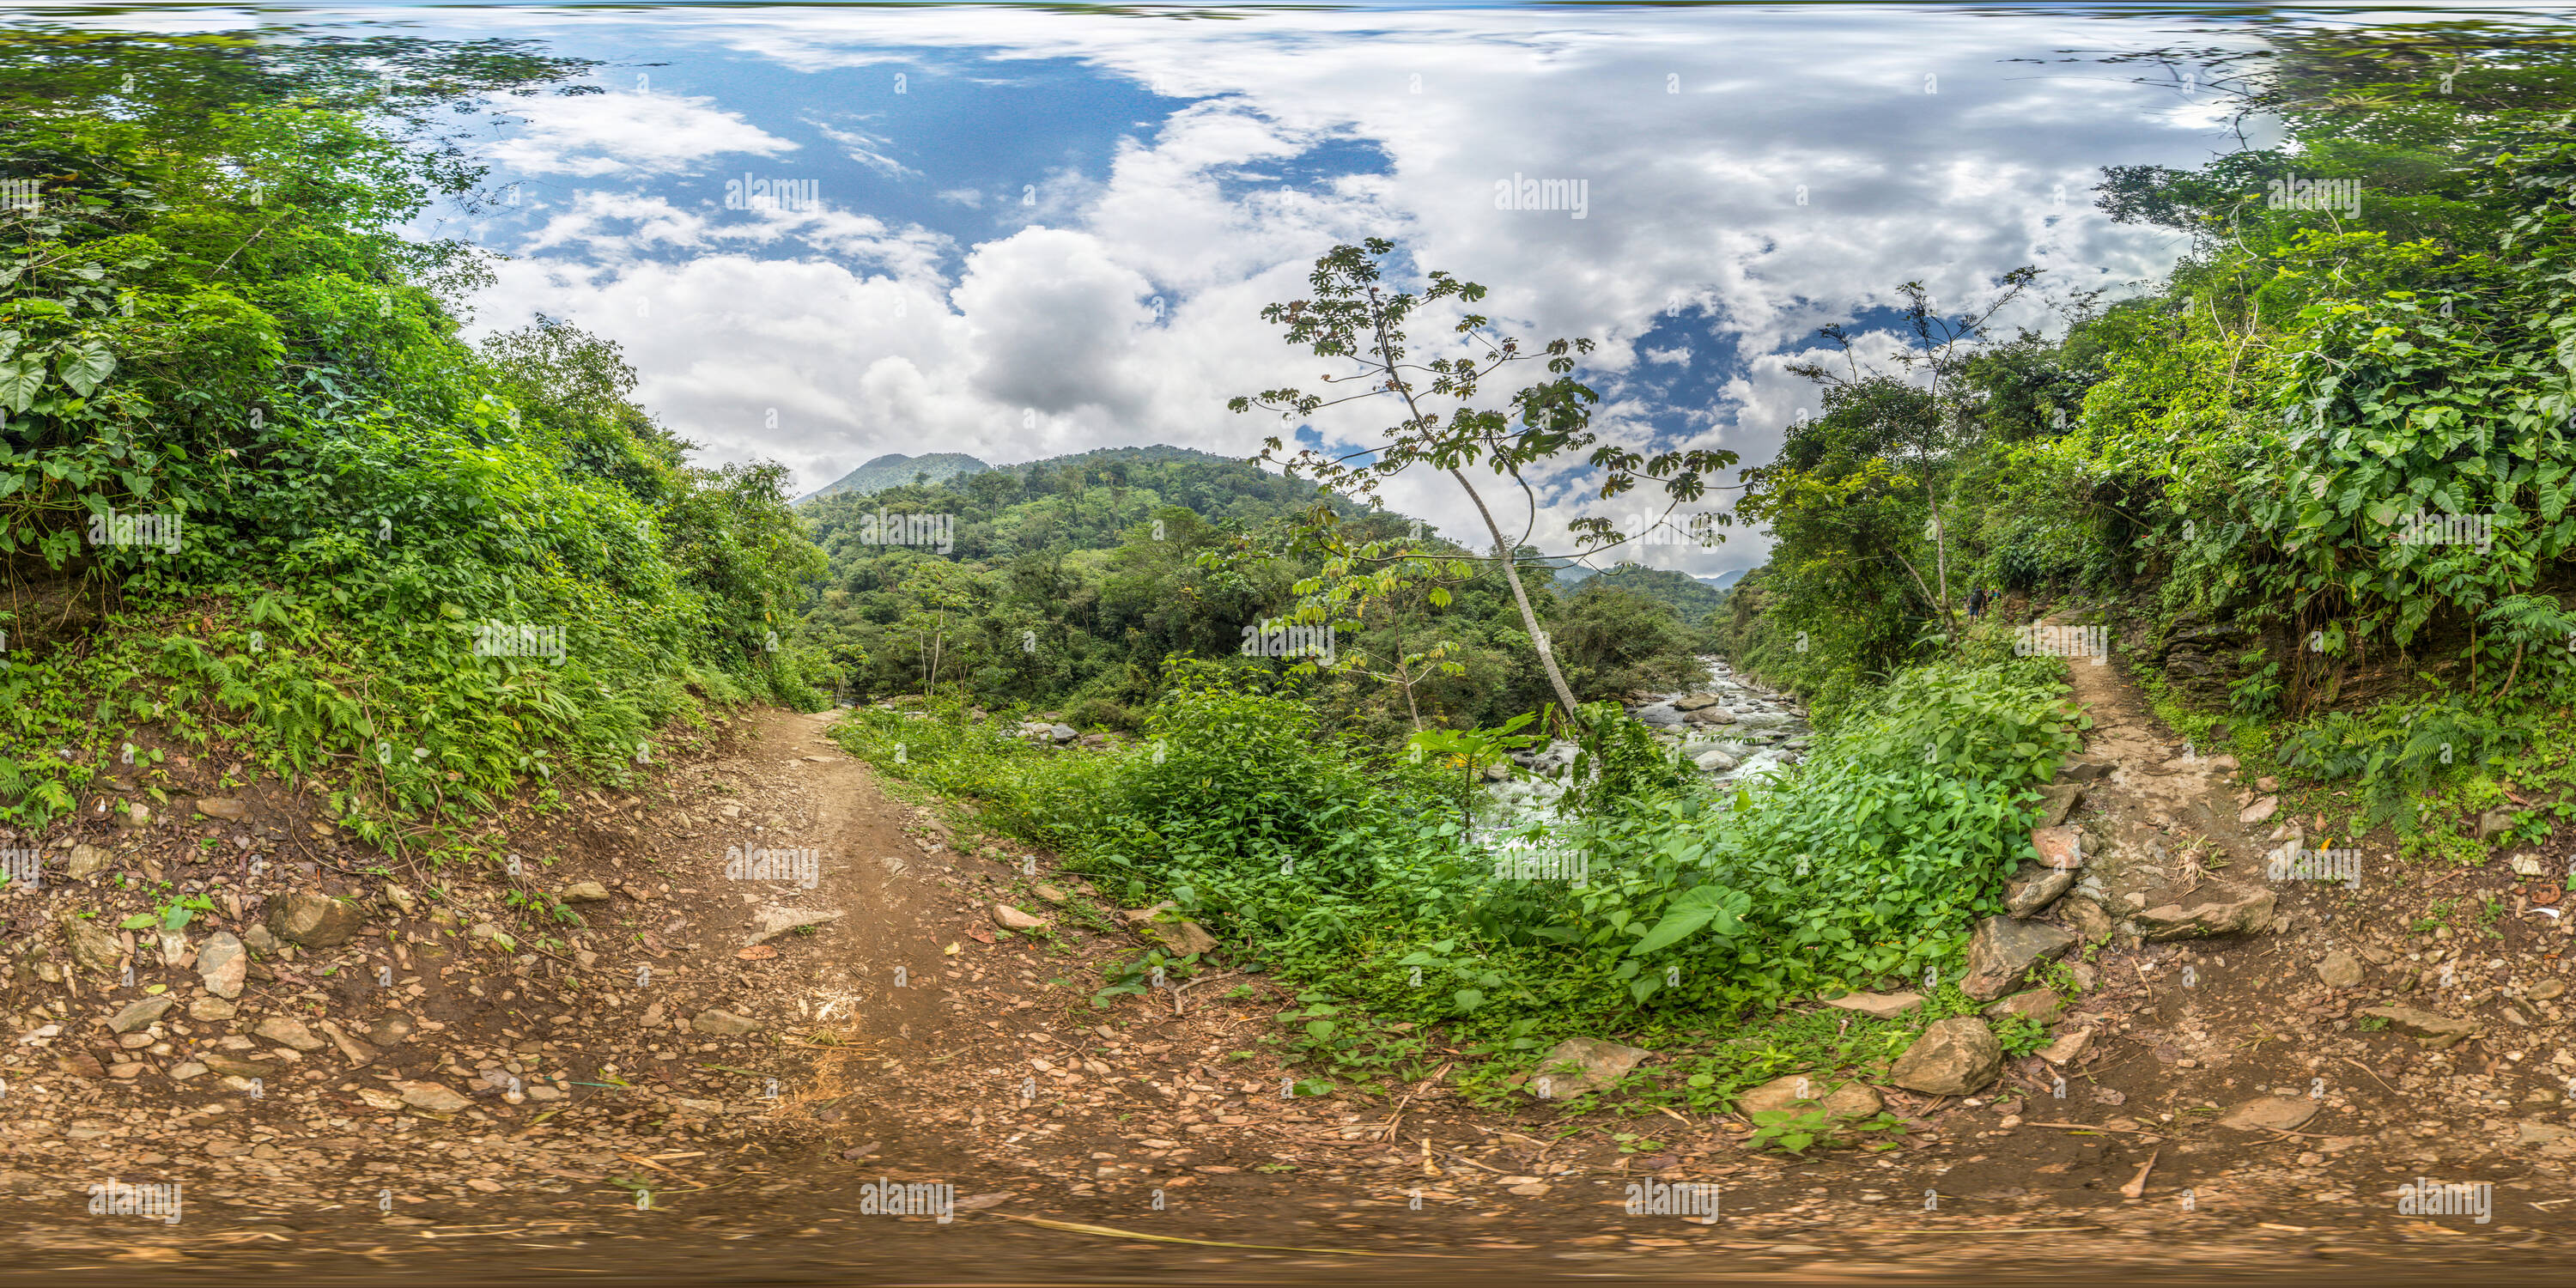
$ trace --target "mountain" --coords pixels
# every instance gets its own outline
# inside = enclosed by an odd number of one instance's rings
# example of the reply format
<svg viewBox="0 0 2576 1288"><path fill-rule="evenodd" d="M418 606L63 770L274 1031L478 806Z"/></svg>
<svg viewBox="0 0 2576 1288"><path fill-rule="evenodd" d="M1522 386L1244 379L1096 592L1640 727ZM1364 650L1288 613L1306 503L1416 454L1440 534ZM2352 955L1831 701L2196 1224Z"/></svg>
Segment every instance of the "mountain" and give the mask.
<svg viewBox="0 0 2576 1288"><path fill-rule="evenodd" d="M916 457L894 454L884 455L869 461L815 492L798 499L798 504L836 494L853 492L863 494L912 483L918 475L926 475L929 482L939 482L955 476L984 472L995 468L974 457L959 453L935 453Z"/></svg>
<svg viewBox="0 0 2576 1288"><path fill-rule="evenodd" d="M1676 570L1654 569L1631 563L1621 563L1603 571L1572 563L1562 567L1555 573L1557 584L1569 593L1594 580L1663 602L1674 608L1685 622L1695 623L1724 602L1725 591L1745 574L1739 569L1714 578L1694 577Z"/></svg>

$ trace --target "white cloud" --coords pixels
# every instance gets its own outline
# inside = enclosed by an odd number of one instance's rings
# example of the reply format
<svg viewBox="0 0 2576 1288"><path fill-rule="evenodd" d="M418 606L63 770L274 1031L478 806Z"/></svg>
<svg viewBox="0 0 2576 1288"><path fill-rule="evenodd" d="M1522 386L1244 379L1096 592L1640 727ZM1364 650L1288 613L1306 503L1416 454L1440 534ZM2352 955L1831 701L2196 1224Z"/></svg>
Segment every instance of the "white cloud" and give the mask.
<svg viewBox="0 0 2576 1288"><path fill-rule="evenodd" d="M597 94L507 100L511 114L524 120L517 130L486 150L488 158L503 168L529 174L566 174L583 178L688 172L710 157L731 154L771 156L797 149L795 143L768 133L736 112L716 107L713 99L651 91L613 91Z"/></svg>

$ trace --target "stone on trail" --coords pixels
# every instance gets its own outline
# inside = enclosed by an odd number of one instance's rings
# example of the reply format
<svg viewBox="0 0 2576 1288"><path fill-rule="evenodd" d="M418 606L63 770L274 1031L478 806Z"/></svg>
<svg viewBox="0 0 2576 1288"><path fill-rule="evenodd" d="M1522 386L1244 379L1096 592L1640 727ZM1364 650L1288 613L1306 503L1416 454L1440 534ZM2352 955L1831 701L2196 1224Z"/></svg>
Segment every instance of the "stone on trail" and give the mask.
<svg viewBox="0 0 2576 1288"><path fill-rule="evenodd" d="M2342 950L2335 950L2318 963L2316 970L2321 980L2330 987L2341 989L2357 987L2363 982L2364 972L2361 963L2351 954Z"/></svg>
<svg viewBox="0 0 2576 1288"><path fill-rule="evenodd" d="M2118 768L2115 763L2105 761L2070 759L2059 766L2058 781L2080 783L2092 782L2107 777Z"/></svg>
<svg viewBox="0 0 2576 1288"><path fill-rule="evenodd" d="M402 1103L411 1107L437 1113L454 1114L470 1107L470 1100L440 1083L425 1081L404 1081L391 1084L393 1089L400 1094Z"/></svg>
<svg viewBox="0 0 2576 1288"><path fill-rule="evenodd" d="M754 916L753 932L744 942L744 946L758 945L778 935L804 926L825 924L844 917L844 912L774 907L763 907Z"/></svg>
<svg viewBox="0 0 2576 1288"><path fill-rule="evenodd" d="M2083 866L2080 835L2076 829L2060 826L2033 829L2030 840L2038 853L2040 863L2048 867L2072 870Z"/></svg>
<svg viewBox="0 0 2576 1288"><path fill-rule="evenodd" d="M106 850L85 843L73 846L68 857L66 875L70 879L85 879L94 875L108 866L111 856Z"/></svg>
<svg viewBox="0 0 2576 1288"><path fill-rule="evenodd" d="M266 1079L275 1077L275 1066L262 1062L244 1060L221 1054L206 1054L199 1057L199 1061L212 1071L223 1076L245 1079Z"/></svg>
<svg viewBox="0 0 2576 1288"><path fill-rule="evenodd" d="M1569 1038L1556 1046L1529 1077L1527 1086L1534 1090L1543 1078L1547 1083L1546 1098L1562 1100L1613 1086L1650 1053L1646 1050L1588 1038ZM1578 1071L1567 1071L1568 1064L1578 1066Z"/></svg>
<svg viewBox="0 0 2576 1288"><path fill-rule="evenodd" d="M2297 1097L2267 1096L2247 1101L2234 1107L2217 1120L2220 1125L2244 1131L2294 1131L2312 1118L2319 1107L2314 1100Z"/></svg>
<svg viewBox="0 0 2576 1288"><path fill-rule="evenodd" d="M691 1028L698 1033L726 1036L744 1036L760 1030L760 1021L719 1009L710 1008L699 1013L691 1019Z"/></svg>
<svg viewBox="0 0 2576 1288"><path fill-rule="evenodd" d="M2277 896L2272 891L2231 886L2210 881L2196 903L2187 908L2176 902L2137 912L2135 918L2146 941L2159 942L2263 931L2270 927Z"/></svg>
<svg viewBox="0 0 2576 1288"><path fill-rule="evenodd" d="M332 947L347 942L363 926L363 917L358 908L346 901L314 891L297 891L286 894L272 904L265 924L277 939L312 948Z"/></svg>
<svg viewBox="0 0 2576 1288"><path fill-rule="evenodd" d="M1992 1001L2002 996L2035 964L2063 952L2076 941L2074 936L2061 928L2041 922L2025 921L2003 916L1990 916L1978 924L1968 952L1967 973L1961 982L1962 989L1975 1001Z"/></svg>
<svg viewBox="0 0 2576 1288"><path fill-rule="evenodd" d="M2253 825L2269 821L2279 810L2279 801L2277 796L2265 796L2240 812L2239 818L2240 824Z"/></svg>
<svg viewBox="0 0 2576 1288"><path fill-rule="evenodd" d="M610 893L603 884L595 880L582 880L566 886L563 892L564 901L576 903L591 903L604 902L610 899Z"/></svg>
<svg viewBox="0 0 2576 1288"><path fill-rule="evenodd" d="M2009 916L2026 919L2046 908L2073 884L2074 875L2071 870L2042 865L2026 868L2009 880L2006 891L2006 911Z"/></svg>
<svg viewBox="0 0 2576 1288"><path fill-rule="evenodd" d="M2450 1046L2478 1032L2480 1027L2472 1021L2452 1018L2400 1004L2360 1008L2357 1014L2387 1019L2400 1031L2420 1038L2425 1046L2438 1049Z"/></svg>
<svg viewBox="0 0 2576 1288"><path fill-rule="evenodd" d="M119 940L91 919L67 916L63 922L72 957L77 965L101 972L113 972L123 957L123 949Z"/></svg>
<svg viewBox="0 0 2576 1288"><path fill-rule="evenodd" d="M1070 896L1063 890L1052 885L1040 883L1034 886L1034 894L1051 904L1063 905L1069 902Z"/></svg>
<svg viewBox="0 0 2576 1288"><path fill-rule="evenodd" d="M1858 993L1824 1001L1825 1006L1855 1011L1880 1019L1895 1019L1922 1003L1924 999L1921 994L1910 992L1892 994Z"/></svg>
<svg viewBox="0 0 2576 1288"><path fill-rule="evenodd" d="M324 1020L318 1024L323 1033L345 1058L353 1065L365 1065L377 1059L380 1053L368 1044L353 1037L332 1021Z"/></svg>
<svg viewBox="0 0 2576 1288"><path fill-rule="evenodd" d="M1828 1080L1820 1075L1796 1074L1782 1077L1742 1093L1736 1106L1737 1111L1747 1116L1760 1112L1797 1109L1797 1101L1811 1101L1837 1119L1859 1119L1880 1112L1884 1105L1882 1098L1872 1089L1858 1082L1846 1082L1828 1092Z"/></svg>
<svg viewBox="0 0 2576 1288"><path fill-rule="evenodd" d="M380 1020L368 1029L367 1040L376 1047L383 1048L397 1046L405 1042L414 1030L414 1023L410 1017L397 1013Z"/></svg>
<svg viewBox="0 0 2576 1288"><path fill-rule="evenodd" d="M132 1033L146 1028L158 1020L178 1000L174 996L166 994L139 1000L119 1010L109 1022L111 1032L121 1034Z"/></svg>
<svg viewBox="0 0 2576 1288"><path fill-rule="evenodd" d="M2002 1066L2002 1047L1983 1020L1959 1015L1935 1022L1897 1059L1890 1070L1889 1081L1899 1087L1924 1094L1954 1096L1970 1094L1994 1080Z"/></svg>
<svg viewBox="0 0 2576 1288"><path fill-rule="evenodd" d="M2042 1024L2052 1022L2064 1012L2067 1002L2059 993L2048 989L2035 989L2010 996L1985 1008L1983 1014L1998 1020L2013 1016L2020 1016Z"/></svg>
<svg viewBox="0 0 2576 1288"><path fill-rule="evenodd" d="M216 931L200 946L195 965L205 989L219 998L230 999L239 997L246 980L248 955L242 940L227 931Z"/></svg>
<svg viewBox="0 0 2576 1288"><path fill-rule="evenodd" d="M301 1052L318 1051L324 1044L322 1040L315 1037L302 1022L284 1016L271 1016L258 1022L251 1031L255 1035Z"/></svg>
<svg viewBox="0 0 2576 1288"><path fill-rule="evenodd" d="M2061 782L2038 788L2042 798L2043 812L2039 825L2043 829L2059 827L2082 799L2085 789L2081 784L2073 782Z"/></svg>
<svg viewBox="0 0 2576 1288"><path fill-rule="evenodd" d="M2088 1027L2078 1027L2056 1037L2050 1044L2036 1052L2041 1059L2053 1065L2067 1065L2079 1059L2090 1046L2093 1030Z"/></svg>
<svg viewBox="0 0 2576 1288"><path fill-rule="evenodd" d="M199 798L195 803L199 812L212 817L232 821L240 821L246 817L246 806L242 800L231 798Z"/></svg>
<svg viewBox="0 0 2576 1288"><path fill-rule="evenodd" d="M2112 918L2094 899L2079 895L2061 901L2057 906L2060 917L2084 940L2091 941L2107 938L2117 928Z"/></svg>
<svg viewBox="0 0 2576 1288"><path fill-rule="evenodd" d="M997 926L1014 932L1031 933L1047 931L1050 924L1046 919L1027 913L1008 904L996 902L991 909L991 918Z"/></svg>
<svg viewBox="0 0 2576 1288"><path fill-rule="evenodd" d="M234 1003L221 997L205 997L192 1000L187 1010L191 1018L204 1022L217 1022L234 1018L238 1009Z"/></svg>

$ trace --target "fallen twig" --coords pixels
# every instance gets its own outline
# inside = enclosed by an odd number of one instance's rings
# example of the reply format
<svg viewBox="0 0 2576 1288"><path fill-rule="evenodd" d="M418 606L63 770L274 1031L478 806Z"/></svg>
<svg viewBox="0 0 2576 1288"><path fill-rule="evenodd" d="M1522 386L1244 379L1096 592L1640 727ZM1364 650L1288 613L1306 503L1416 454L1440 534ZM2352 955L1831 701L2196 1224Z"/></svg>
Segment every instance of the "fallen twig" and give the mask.
<svg viewBox="0 0 2576 1288"><path fill-rule="evenodd" d="M1062 1231L1123 1239L1202 1246L1329 1255L1354 1255L1376 1257L1454 1259L1446 1254L1399 1252L1383 1252L1348 1249L1326 1249L1247 1244L1138 1232L1103 1226L990 1211L986 1215Z"/></svg>

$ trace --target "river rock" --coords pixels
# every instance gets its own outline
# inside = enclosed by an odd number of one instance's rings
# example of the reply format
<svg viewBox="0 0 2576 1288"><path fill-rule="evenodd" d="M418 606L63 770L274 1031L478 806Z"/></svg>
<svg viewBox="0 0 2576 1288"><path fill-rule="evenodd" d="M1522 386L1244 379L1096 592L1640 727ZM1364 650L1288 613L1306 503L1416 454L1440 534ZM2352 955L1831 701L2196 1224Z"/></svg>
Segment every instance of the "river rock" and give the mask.
<svg viewBox="0 0 2576 1288"><path fill-rule="evenodd" d="M2009 916L2026 919L2044 909L2073 885L2074 875L2071 870L2041 865L2025 868L2008 882L2006 890L2006 911Z"/></svg>
<svg viewBox="0 0 2576 1288"><path fill-rule="evenodd" d="M1919 993L1903 992L1894 994L1854 993L1844 997L1826 1000L1823 1005L1859 1012L1880 1019L1895 1019L1923 1003L1924 997Z"/></svg>
<svg viewBox="0 0 2576 1288"><path fill-rule="evenodd" d="M1890 1069L1889 1081L1905 1089L1931 1095L1952 1096L1970 1094L1994 1080L2001 1068L2002 1048L1984 1021L1974 1017L1958 1016L1934 1022L1897 1060Z"/></svg>
<svg viewBox="0 0 2576 1288"><path fill-rule="evenodd" d="M1545 1082L1544 1098L1563 1100L1612 1086L1651 1053L1646 1050L1588 1038L1569 1038L1552 1049L1526 1084L1535 1092ZM1578 1066L1574 1071L1567 1071L1567 1065Z"/></svg>
<svg viewBox="0 0 2576 1288"><path fill-rule="evenodd" d="M333 947L346 942L363 926L363 915L357 907L347 901L314 891L294 891L272 903L266 922L269 929L278 939L311 948Z"/></svg>
<svg viewBox="0 0 2576 1288"><path fill-rule="evenodd" d="M223 999L238 998L245 983L248 957L243 941L228 931L216 931L199 949L195 967L206 990Z"/></svg>
<svg viewBox="0 0 2576 1288"><path fill-rule="evenodd" d="M1846 1082L1830 1091L1826 1091L1827 1080L1820 1075L1798 1074L1782 1077L1742 1093L1735 1108L1744 1115L1795 1109L1798 1101L1809 1101L1838 1119L1864 1118L1881 1111L1885 1103L1874 1090L1858 1082Z"/></svg>
<svg viewBox="0 0 2576 1288"><path fill-rule="evenodd" d="M1723 773L1737 768L1739 762L1737 758L1722 749L1711 749L1700 753L1694 758L1694 762L1702 771L1712 773Z"/></svg>
<svg viewBox="0 0 2576 1288"><path fill-rule="evenodd" d="M2064 929L2045 923L1994 915L1979 922L1969 948L1966 974L1960 986L1975 1001L1992 1001L2002 996L2032 965L2061 953L2075 942L2075 937Z"/></svg>
<svg viewBox="0 0 2576 1288"><path fill-rule="evenodd" d="M1716 694L1696 693L1675 700L1672 704L1677 710L1688 713L1716 706L1721 700Z"/></svg>
<svg viewBox="0 0 2576 1288"><path fill-rule="evenodd" d="M2210 882L2203 889L2199 901L2186 908L2178 902L2140 911L2135 918L2146 940L2159 942L2263 931L2270 926L2277 896L2271 891Z"/></svg>

